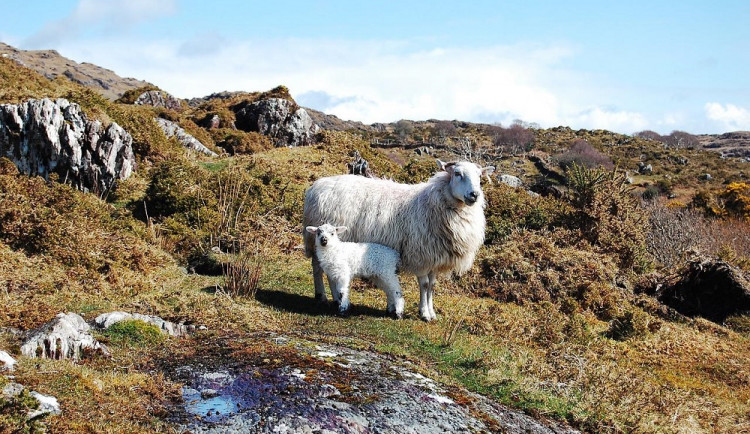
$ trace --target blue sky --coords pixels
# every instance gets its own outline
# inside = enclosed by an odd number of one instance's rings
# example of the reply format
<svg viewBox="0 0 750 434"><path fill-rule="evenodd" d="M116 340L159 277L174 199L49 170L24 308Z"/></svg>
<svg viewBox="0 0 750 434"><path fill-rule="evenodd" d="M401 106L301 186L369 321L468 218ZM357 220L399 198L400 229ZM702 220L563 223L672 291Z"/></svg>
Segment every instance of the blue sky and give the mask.
<svg viewBox="0 0 750 434"><path fill-rule="evenodd" d="M565 125L575 128L603 128L627 134L649 128L665 134L676 129L697 133L713 133L750 128L750 1L483 1L463 2L431 1L296 1L78 0L32 1L5 0L0 25L0 40L23 49L56 49L66 57L107 67L122 75L147 80L180 97L194 97L225 90L265 90L280 84L287 85L299 103L348 119L375 122L437 118L508 124L516 118L545 127Z"/></svg>

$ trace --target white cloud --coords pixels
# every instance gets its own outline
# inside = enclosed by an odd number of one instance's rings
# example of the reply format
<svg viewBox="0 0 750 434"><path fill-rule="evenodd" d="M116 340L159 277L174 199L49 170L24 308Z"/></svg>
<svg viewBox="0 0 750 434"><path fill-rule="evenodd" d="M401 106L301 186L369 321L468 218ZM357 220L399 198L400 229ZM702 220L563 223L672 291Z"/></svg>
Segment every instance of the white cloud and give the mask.
<svg viewBox="0 0 750 434"><path fill-rule="evenodd" d="M724 105L714 102L705 103L705 113L707 118L718 123L724 131L750 130L750 110L742 107L731 104Z"/></svg>
<svg viewBox="0 0 750 434"><path fill-rule="evenodd" d="M158 17L171 14L176 11L176 0L79 0L74 10L67 16L61 19L49 22L39 31L21 42L21 48L34 49L47 49L60 47L64 42L77 39L84 33L92 30L108 34L121 32L140 22L151 20Z"/></svg>
<svg viewBox="0 0 750 434"><path fill-rule="evenodd" d="M630 133L636 132L645 129L650 123L643 114L636 112L632 112L617 110L613 110L600 107L595 107L582 112L576 116L571 117L567 119L566 124L572 125L576 125L583 128L594 129L606 129L614 131Z"/></svg>
<svg viewBox="0 0 750 434"><path fill-rule="evenodd" d="M201 40L202 36L186 35L185 40L134 41L116 37L66 44L63 54L79 61L91 62L113 70L121 75L147 80L180 97L189 98L226 90L266 90L283 83L302 104L348 119L368 123L393 121L404 118L418 120L433 118L508 124L517 118L544 126L569 125L575 128L601 128L622 132L633 132L650 127L644 114L621 108L612 108L612 100L618 99L612 92L599 90L593 78L567 67L566 62L577 53L566 46L535 46L527 45L455 48L445 47L415 47L406 41L350 41L297 39L232 41L213 33L210 38L216 43L203 46L195 54L190 51L193 42Z"/></svg>

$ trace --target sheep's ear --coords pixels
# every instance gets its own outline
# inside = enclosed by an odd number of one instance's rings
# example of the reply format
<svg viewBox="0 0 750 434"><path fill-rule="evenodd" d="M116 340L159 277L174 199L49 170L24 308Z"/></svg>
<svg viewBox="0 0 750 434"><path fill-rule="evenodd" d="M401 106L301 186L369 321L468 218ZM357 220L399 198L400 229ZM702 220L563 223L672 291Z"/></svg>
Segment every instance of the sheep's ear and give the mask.
<svg viewBox="0 0 750 434"><path fill-rule="evenodd" d="M340 234L344 232L348 229L346 226L339 226L335 228L335 232L338 234Z"/></svg>
<svg viewBox="0 0 750 434"><path fill-rule="evenodd" d="M483 168L481 168L482 175L487 176L491 175L495 171L495 167L493 166L487 166Z"/></svg>
<svg viewBox="0 0 750 434"><path fill-rule="evenodd" d="M318 228L314 226L307 226L306 229L307 232L314 234L316 233Z"/></svg>
<svg viewBox="0 0 750 434"><path fill-rule="evenodd" d="M453 167L455 164L454 162L448 163L444 162L440 159L436 159L437 167L438 165L438 170L447 172L452 173L453 169Z"/></svg>

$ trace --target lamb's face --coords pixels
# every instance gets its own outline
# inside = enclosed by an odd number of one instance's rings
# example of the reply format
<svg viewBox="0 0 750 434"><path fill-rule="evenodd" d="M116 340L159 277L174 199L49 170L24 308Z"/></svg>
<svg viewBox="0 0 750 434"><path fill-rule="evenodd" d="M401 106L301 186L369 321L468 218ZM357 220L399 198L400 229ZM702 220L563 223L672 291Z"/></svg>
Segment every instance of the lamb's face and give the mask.
<svg viewBox="0 0 750 434"><path fill-rule="evenodd" d="M469 206L479 202L483 195L480 182L482 175L489 175L494 171L494 167L490 166L482 168L473 163L467 162L443 164L443 168L451 175L450 186L451 193L453 197Z"/></svg>
<svg viewBox="0 0 750 434"><path fill-rule="evenodd" d="M346 230L346 227L334 227L329 224L325 224L318 227L310 226L307 227L306 230L311 233L315 234L316 238L316 246L321 247L325 247L329 245L329 244L333 244L339 241L338 235Z"/></svg>

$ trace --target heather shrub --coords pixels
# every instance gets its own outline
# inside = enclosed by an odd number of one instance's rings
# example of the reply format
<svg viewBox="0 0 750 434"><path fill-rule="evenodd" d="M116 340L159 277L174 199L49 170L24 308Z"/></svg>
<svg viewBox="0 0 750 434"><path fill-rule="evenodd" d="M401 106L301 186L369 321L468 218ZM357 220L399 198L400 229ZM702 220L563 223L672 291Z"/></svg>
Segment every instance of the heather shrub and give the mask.
<svg viewBox="0 0 750 434"><path fill-rule="evenodd" d="M492 244L504 241L513 230L519 229L538 230L561 226L572 211L571 207L565 202L559 199L533 196L523 190L515 189L502 183L486 185L483 187L487 204L486 212L486 227L485 244Z"/></svg>
<svg viewBox="0 0 750 434"><path fill-rule="evenodd" d="M568 150L554 157L554 161L563 169L568 169L574 165L582 166L588 168L602 167L611 170L614 166L609 156L599 151L595 148L587 141L582 139L578 139L573 142Z"/></svg>
<svg viewBox="0 0 750 434"><path fill-rule="evenodd" d="M488 296L503 301L522 303L549 301L566 305L565 311L574 312L579 309L588 310L603 318L608 318L615 314L622 296L613 284L618 269L613 257L595 252L585 241L574 245L569 242L578 238L574 232L559 228L552 231L513 231L504 243L490 246L478 261L481 281L472 283L480 295Z"/></svg>
<svg viewBox="0 0 750 434"><path fill-rule="evenodd" d="M506 128L498 126L491 130L493 137L493 144L495 148L509 154L515 155L522 152L527 152L533 149L535 138L533 130L527 128L520 122L515 122L510 127Z"/></svg>
<svg viewBox="0 0 750 434"><path fill-rule="evenodd" d="M273 143L268 137L256 132L244 132L239 130L225 129L217 129L213 134L217 139L217 144L229 153L233 155L242 154L251 154L273 148Z"/></svg>

